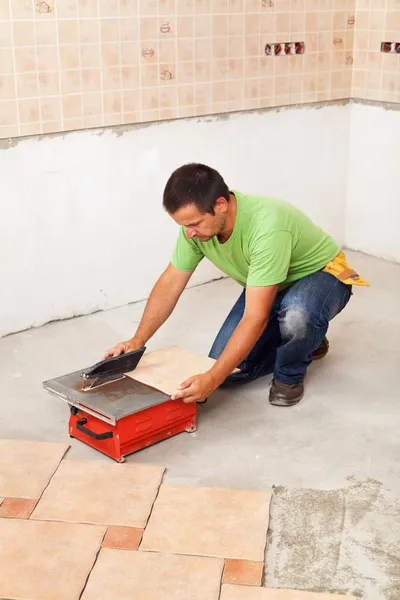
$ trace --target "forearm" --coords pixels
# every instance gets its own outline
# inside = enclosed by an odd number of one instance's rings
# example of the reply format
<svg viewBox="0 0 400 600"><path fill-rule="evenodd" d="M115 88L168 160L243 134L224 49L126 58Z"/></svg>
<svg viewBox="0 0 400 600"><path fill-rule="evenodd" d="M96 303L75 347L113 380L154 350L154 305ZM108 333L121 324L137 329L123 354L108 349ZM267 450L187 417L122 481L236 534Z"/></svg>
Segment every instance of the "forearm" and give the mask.
<svg viewBox="0 0 400 600"><path fill-rule="evenodd" d="M242 361L247 357L264 330L268 322L268 318L261 319L257 317L245 315L240 322L230 339L222 354L211 369L210 372L217 386L221 385L223 382Z"/></svg>
<svg viewBox="0 0 400 600"><path fill-rule="evenodd" d="M167 270L158 280L153 289L148 300L141 320L137 330L134 336L135 340L139 341L141 345L145 345L169 317L173 311L177 303L190 276L189 274L182 280L177 281L169 275Z"/></svg>

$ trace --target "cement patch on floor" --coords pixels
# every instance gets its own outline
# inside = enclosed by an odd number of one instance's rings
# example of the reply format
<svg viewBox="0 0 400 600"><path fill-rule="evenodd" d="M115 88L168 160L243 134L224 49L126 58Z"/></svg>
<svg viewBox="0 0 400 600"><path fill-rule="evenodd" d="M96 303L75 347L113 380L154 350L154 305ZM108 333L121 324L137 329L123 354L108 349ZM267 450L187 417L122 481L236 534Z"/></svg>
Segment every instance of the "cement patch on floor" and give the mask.
<svg viewBox="0 0 400 600"><path fill-rule="evenodd" d="M379 482L372 479L358 481L354 478L349 478L347 487L333 491L327 491L281 487L275 488L271 506L269 537L266 554L266 570L264 586L268 587L287 588L320 592L350 593L365 600L400 600L400 500Z"/></svg>

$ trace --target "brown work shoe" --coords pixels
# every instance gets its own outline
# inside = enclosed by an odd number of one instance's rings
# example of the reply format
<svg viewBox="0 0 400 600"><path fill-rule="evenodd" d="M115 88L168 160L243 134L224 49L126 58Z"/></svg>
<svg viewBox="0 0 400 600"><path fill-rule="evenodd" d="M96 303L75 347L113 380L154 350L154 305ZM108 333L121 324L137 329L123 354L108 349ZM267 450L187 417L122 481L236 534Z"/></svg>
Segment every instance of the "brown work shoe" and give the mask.
<svg viewBox="0 0 400 600"><path fill-rule="evenodd" d="M295 384L287 384L273 379L269 395L269 403L275 406L284 406L282 407L292 406L298 403L302 399L304 392L304 383L302 382Z"/></svg>
<svg viewBox="0 0 400 600"><path fill-rule="evenodd" d="M324 358L327 354L329 350L329 342L327 338L325 336L319 346L312 354L312 360L318 360Z"/></svg>

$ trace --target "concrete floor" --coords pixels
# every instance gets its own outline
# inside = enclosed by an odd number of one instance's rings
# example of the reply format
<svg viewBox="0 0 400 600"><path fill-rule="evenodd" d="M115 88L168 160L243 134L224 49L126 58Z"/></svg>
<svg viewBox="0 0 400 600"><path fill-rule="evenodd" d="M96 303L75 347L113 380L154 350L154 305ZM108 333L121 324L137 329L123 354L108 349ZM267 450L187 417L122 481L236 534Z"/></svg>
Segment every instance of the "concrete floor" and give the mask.
<svg viewBox="0 0 400 600"><path fill-rule="evenodd" d="M298 406L285 410L268 404L269 377L235 390L217 391L204 407L199 407L198 430L193 434L183 434L131 456L128 461L164 465L167 469L165 481L176 484L214 486L265 490L275 486L303 497L296 514L301 514L301 506L309 509L313 501L305 490L316 494L331 490L342 496L353 480L385 491L382 510L387 517L381 527L386 530L389 521L400 538L398 499L400 492L399 411L400 394L398 386L400 323L398 312L400 292L400 266L362 255L348 252L351 262L371 284L371 288L357 288L349 306L332 322L329 334L331 349L329 356L309 368L305 397ZM97 361L105 349L133 334L144 305L139 303L110 311L50 324L39 329L26 331L0 340L0 380L2 385L0 423L0 437L71 442L68 459L109 460L67 435L67 405L42 391L42 381L82 368ZM178 344L207 354L213 338L240 292L238 285L228 279L186 291L173 316L149 344L149 349ZM315 570L327 568L318 563L303 587L310 589L333 588L360 590L369 599L400 600L400 550L394 539L390 549L379 546L380 565L361 567L359 579L341 577L341 584L321 582ZM305 568L300 560L291 580L284 563L289 557L279 552L279 535L285 533L286 539L296 540L296 530L304 521L285 521L285 511L279 512L281 494L276 493L276 519L271 521L274 538L269 545L267 581L278 587L292 583L300 588L298 574ZM360 561L360 542L357 538L346 553L350 563ZM322 524L316 519L308 527L315 527L315 539L325 543ZM381 564L382 552L391 556L388 571ZM378 578L381 584L368 587L366 582ZM339 527L336 533L339 539L344 530ZM340 501L335 510L342 511Z"/></svg>

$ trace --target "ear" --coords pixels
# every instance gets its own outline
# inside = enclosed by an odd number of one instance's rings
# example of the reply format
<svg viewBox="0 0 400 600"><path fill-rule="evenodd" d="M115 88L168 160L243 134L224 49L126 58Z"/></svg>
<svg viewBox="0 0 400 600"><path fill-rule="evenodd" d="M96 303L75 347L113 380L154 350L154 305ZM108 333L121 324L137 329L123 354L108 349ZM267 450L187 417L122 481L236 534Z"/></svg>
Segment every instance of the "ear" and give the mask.
<svg viewBox="0 0 400 600"><path fill-rule="evenodd" d="M216 201L214 205L214 210L216 214L224 214L227 212L228 208L228 204L227 200L223 197L219 197Z"/></svg>

